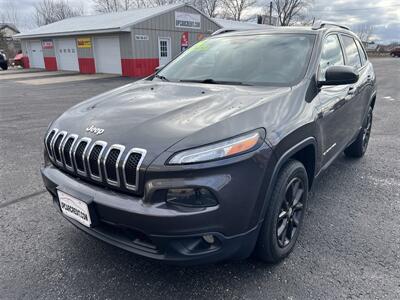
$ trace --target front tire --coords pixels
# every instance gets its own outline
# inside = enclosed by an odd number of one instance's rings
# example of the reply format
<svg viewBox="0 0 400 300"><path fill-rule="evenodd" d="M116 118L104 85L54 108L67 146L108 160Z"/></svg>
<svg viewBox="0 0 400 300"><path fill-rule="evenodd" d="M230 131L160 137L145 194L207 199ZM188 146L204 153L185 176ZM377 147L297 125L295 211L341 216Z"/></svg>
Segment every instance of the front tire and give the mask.
<svg viewBox="0 0 400 300"><path fill-rule="evenodd" d="M344 152L346 156L350 157L361 158L365 153L367 149L371 133L372 124L373 118L373 111L372 107L369 107L368 113L363 125L358 135L356 140L349 146L346 148Z"/></svg>
<svg viewBox="0 0 400 300"><path fill-rule="evenodd" d="M289 255L292 251L298 238L306 207L308 195L308 176L303 164L295 160L289 160L281 169L277 178L260 232L255 251L256 255L262 260L268 263L277 263Z"/></svg>

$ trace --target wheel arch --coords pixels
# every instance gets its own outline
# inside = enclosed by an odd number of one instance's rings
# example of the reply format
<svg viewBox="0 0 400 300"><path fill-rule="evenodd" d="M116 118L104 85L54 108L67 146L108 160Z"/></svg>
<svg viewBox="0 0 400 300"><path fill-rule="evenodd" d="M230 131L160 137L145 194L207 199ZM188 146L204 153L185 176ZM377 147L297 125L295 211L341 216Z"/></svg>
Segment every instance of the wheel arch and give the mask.
<svg viewBox="0 0 400 300"><path fill-rule="evenodd" d="M293 159L300 161L304 166L307 172L308 177L309 181L309 188L311 188L315 175L316 167L317 143L315 137L308 137L293 146L286 151L281 155L279 157L274 170L273 175L274 181L279 173L279 172L282 167L288 160Z"/></svg>
<svg viewBox="0 0 400 300"><path fill-rule="evenodd" d="M317 142L315 137L307 137L290 148L277 158L277 162L272 173L271 179L269 182L265 196L263 206L261 212L261 219L263 219L272 193L273 188L277 180L280 171L285 163L291 159L295 159L303 163L306 169L309 181L309 189L311 188L315 177L317 156Z"/></svg>
<svg viewBox="0 0 400 300"><path fill-rule="evenodd" d="M372 108L373 110L375 105L376 99L376 93L374 93L371 97L370 101L369 102L369 106L373 107Z"/></svg>

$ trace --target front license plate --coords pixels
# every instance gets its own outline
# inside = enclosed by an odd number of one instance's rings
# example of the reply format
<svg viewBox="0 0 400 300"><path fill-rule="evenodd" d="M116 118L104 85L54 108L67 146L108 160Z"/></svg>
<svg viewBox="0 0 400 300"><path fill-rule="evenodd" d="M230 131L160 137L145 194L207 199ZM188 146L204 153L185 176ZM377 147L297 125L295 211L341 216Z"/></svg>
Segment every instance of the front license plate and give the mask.
<svg viewBox="0 0 400 300"><path fill-rule="evenodd" d="M58 190L58 196L61 210L64 215L73 219L88 227L92 226L91 225L91 220L89 212L88 205L84 202L70 195Z"/></svg>

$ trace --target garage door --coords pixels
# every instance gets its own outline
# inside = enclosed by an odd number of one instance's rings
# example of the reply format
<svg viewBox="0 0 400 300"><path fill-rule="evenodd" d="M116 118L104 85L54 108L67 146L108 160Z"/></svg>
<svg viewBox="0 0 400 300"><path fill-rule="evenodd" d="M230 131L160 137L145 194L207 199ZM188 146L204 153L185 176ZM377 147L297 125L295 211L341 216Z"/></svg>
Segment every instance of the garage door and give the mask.
<svg viewBox="0 0 400 300"><path fill-rule="evenodd" d="M45 68L43 54L41 43L40 41L31 41L30 43L28 55L29 56L30 66L33 68Z"/></svg>
<svg viewBox="0 0 400 300"><path fill-rule="evenodd" d="M75 39L59 39L55 41L56 46L57 58L58 69L61 70L75 71L79 71L79 68L77 52Z"/></svg>
<svg viewBox="0 0 400 300"><path fill-rule="evenodd" d="M94 46L95 58L96 72L100 73L121 74L122 72L121 63L120 46L118 37L95 37L94 40Z"/></svg>

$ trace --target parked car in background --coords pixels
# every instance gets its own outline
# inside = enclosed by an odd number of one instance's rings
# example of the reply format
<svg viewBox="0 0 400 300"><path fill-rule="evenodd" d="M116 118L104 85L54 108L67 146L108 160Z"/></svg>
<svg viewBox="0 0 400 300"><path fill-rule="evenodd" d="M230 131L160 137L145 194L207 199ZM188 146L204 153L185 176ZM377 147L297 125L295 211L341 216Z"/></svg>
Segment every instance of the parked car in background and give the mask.
<svg viewBox="0 0 400 300"><path fill-rule="evenodd" d="M398 48L393 48L395 49L391 50L390 55L393 57L400 57L400 47L396 47Z"/></svg>
<svg viewBox="0 0 400 300"><path fill-rule="evenodd" d="M234 258L246 258L253 252L263 261L277 263L291 253L299 236L307 205L309 191L316 177L344 152L349 157L360 158L366 152L370 135L376 96L376 80L373 68L358 37L346 27L322 23L312 28L279 28L218 34L197 43L150 77L105 93L72 107L50 124L44 139L44 165L41 170L44 183L57 209L67 220L90 235L129 251L154 259L183 264L206 263Z"/></svg>
<svg viewBox="0 0 400 300"><path fill-rule="evenodd" d="M0 50L0 68L4 70L7 70L8 68L8 60L6 55L3 50Z"/></svg>
<svg viewBox="0 0 400 300"><path fill-rule="evenodd" d="M13 60L13 64L11 65L16 66L24 67L24 65L23 60L24 56L22 52L22 50L19 50L17 54L14 58Z"/></svg>

